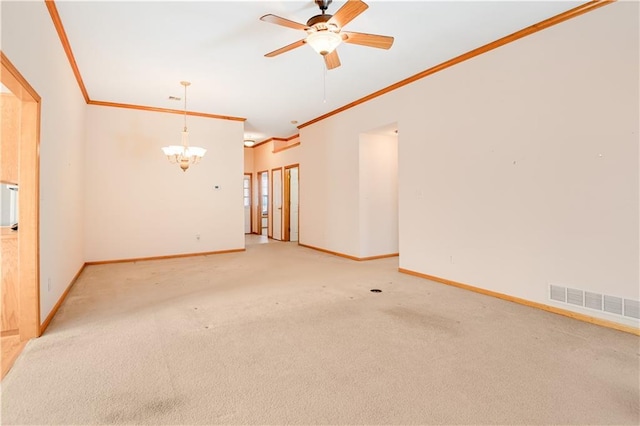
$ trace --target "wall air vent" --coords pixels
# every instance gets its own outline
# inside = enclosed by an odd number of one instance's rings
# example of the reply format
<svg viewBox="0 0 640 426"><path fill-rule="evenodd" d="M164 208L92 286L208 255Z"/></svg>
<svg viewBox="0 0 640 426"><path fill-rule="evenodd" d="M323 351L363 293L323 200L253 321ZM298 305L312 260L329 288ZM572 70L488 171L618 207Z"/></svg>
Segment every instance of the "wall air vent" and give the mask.
<svg viewBox="0 0 640 426"><path fill-rule="evenodd" d="M640 319L640 302L635 300L625 299L624 302L624 316L633 318Z"/></svg>
<svg viewBox="0 0 640 426"><path fill-rule="evenodd" d="M603 308L603 295L595 293L592 293L587 291L586 293L585 291L585 302L584 306L591 309L602 310Z"/></svg>
<svg viewBox="0 0 640 426"><path fill-rule="evenodd" d="M567 288L567 303L579 306L584 306L584 292L581 290Z"/></svg>
<svg viewBox="0 0 640 426"><path fill-rule="evenodd" d="M550 285L550 299L553 300L566 303L566 288L564 287L554 285Z"/></svg>
<svg viewBox="0 0 640 426"><path fill-rule="evenodd" d="M622 298L612 296L604 295L604 311L607 312L619 315L622 315L623 311L622 310Z"/></svg>
<svg viewBox="0 0 640 426"><path fill-rule="evenodd" d="M586 308L630 318L640 319L640 301L596 293L579 289L569 288L553 284L549 284L549 299L558 302Z"/></svg>

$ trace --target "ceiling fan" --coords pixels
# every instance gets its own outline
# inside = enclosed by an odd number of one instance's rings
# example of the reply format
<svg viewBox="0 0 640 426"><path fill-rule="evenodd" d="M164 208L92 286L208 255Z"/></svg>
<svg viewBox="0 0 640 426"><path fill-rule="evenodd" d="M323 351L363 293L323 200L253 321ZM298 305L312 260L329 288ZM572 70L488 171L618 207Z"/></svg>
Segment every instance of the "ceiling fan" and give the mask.
<svg viewBox="0 0 640 426"><path fill-rule="evenodd" d="M323 56L327 69L333 69L340 66L340 61L336 47L342 42L384 49L388 49L392 46L394 38L389 36L343 31L345 26L368 8L367 4L360 0L349 0L333 15L325 13L333 0L314 0L322 12L310 18L305 25L271 14L263 15L260 20L290 28L304 31L308 34L305 38L266 54L265 57L273 57L281 54L306 44L310 45L315 51Z"/></svg>

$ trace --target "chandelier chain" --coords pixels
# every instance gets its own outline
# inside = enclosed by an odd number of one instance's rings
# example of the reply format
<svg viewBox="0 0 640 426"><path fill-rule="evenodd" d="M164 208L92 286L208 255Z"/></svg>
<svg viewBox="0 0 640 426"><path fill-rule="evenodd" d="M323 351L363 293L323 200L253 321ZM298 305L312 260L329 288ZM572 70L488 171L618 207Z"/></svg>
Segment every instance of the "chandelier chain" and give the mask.
<svg viewBox="0 0 640 426"><path fill-rule="evenodd" d="M187 129L186 121L187 111L187 86L185 83L184 88L185 93L184 96L184 130L186 133Z"/></svg>
<svg viewBox="0 0 640 426"><path fill-rule="evenodd" d="M170 163L177 163L183 171L187 170L191 164L197 164L206 153L206 149L199 147L194 147L189 145L189 135L187 129L187 88L191 83L186 81L181 81L180 84L184 86L184 95L183 130L181 139L182 143L181 145L172 145L162 148Z"/></svg>

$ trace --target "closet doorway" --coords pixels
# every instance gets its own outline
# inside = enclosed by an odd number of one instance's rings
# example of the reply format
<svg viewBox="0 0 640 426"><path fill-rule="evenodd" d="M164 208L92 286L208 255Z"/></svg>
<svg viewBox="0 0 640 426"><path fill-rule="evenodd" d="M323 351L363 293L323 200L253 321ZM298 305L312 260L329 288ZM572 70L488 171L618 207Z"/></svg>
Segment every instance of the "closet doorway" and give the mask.
<svg viewBox="0 0 640 426"><path fill-rule="evenodd" d="M6 374L28 340L40 336L39 287L39 157L40 97L4 54L0 52L1 61L0 88L2 116L1 131L1 173L0 180L3 187L9 185L17 193L2 197L3 222L1 227L2 235L1 303L2 307L2 378ZM12 221L17 223L5 223L5 217Z"/></svg>
<svg viewBox="0 0 640 426"><path fill-rule="evenodd" d="M299 241L299 164L295 164L285 167L284 192L284 241Z"/></svg>

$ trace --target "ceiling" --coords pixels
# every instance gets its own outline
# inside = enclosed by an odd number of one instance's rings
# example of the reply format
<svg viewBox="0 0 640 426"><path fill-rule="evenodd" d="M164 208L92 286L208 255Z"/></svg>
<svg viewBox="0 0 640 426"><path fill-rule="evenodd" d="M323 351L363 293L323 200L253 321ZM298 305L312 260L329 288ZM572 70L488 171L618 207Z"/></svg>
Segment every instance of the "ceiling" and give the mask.
<svg viewBox="0 0 640 426"><path fill-rule="evenodd" d="M169 96L183 97L182 79L192 82L188 92L188 109L192 111L245 118L245 137L259 141L271 137L289 137L299 132L292 120L301 124L445 61L586 2L582 1L387 1L365 0L370 7L346 26L345 30L394 36L396 41L390 51L342 43L338 48L342 66L326 72L322 57L306 45L273 58L265 58L264 54L304 38L305 32L260 21L261 16L269 13L302 23L320 11L313 1L219 1L197 2L135 1L57 1L56 5L84 83L91 100L176 109L183 109L183 102L169 100ZM340 0L334 0L327 13L335 13L345 2Z"/></svg>

